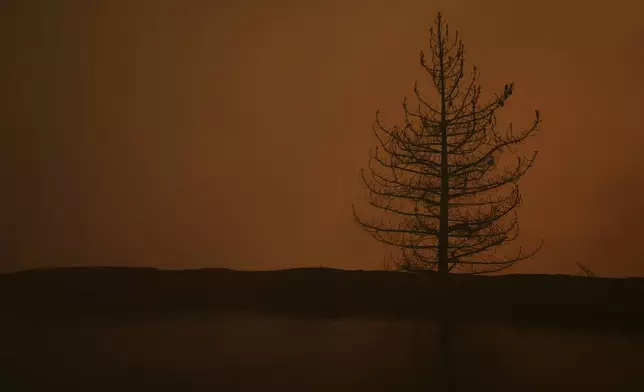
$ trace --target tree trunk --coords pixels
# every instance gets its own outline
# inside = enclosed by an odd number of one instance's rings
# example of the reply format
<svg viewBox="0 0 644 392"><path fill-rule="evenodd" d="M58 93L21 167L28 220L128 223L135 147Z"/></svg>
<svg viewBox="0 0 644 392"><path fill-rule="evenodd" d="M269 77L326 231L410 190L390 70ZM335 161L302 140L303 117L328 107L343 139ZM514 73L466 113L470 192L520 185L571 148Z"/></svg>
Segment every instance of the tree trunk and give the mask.
<svg viewBox="0 0 644 392"><path fill-rule="evenodd" d="M449 270L448 261L448 227L449 223L448 216L448 207L449 185L448 171L447 136L446 107L445 77L444 62L444 50L442 42L442 26L439 22L438 27L439 47L440 77L441 119L440 125L441 139L441 185L439 235L438 264L438 272L441 274L448 274Z"/></svg>

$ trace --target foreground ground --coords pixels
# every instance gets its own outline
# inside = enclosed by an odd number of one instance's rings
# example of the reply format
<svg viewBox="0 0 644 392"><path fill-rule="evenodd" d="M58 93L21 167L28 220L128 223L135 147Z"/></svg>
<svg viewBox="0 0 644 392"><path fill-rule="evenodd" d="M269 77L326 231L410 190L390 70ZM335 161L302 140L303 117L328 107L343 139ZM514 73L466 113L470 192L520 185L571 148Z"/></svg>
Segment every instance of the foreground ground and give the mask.
<svg viewBox="0 0 644 392"><path fill-rule="evenodd" d="M437 340L437 325L430 321L400 321L354 318L296 318L251 314L186 314L175 317L170 315L137 317L79 316L61 318L26 316L5 318L0 330L0 390L133 391L407 391L435 390L441 379ZM590 334L523 327L519 328L489 323L472 324L462 323L453 326L451 348L452 391L644 391L644 376L641 359L644 355L644 335Z"/></svg>
<svg viewBox="0 0 644 392"><path fill-rule="evenodd" d="M100 268L34 271L0 276L0 390L137 391L179 390L186 391L406 391L435 390L449 381L452 391L486 390L499 391L644 391L642 360L644 356L644 280L592 279L556 276L517 276L450 279L404 274L313 269L269 272L239 272L223 270L169 271ZM448 357L439 353L439 327L449 320Z"/></svg>

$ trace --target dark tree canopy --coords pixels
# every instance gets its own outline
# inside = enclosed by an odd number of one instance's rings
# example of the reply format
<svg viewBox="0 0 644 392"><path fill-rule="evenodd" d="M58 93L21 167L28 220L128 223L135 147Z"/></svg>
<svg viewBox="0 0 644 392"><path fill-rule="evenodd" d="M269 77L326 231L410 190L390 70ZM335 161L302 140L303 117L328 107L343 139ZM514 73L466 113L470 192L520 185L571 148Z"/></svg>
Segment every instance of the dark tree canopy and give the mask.
<svg viewBox="0 0 644 392"><path fill-rule="evenodd" d="M413 106L403 100L404 122L399 126L387 127L380 120L377 112L373 130L380 145L369 153L369 176L362 169L361 176L368 190L368 204L397 219L393 221L364 220L354 211L355 221L377 240L402 249L400 257L394 258L397 267L406 270L430 270L442 272L480 273L500 271L519 261L533 256L541 247L527 253L520 248L509 255L500 255L498 249L516 239L519 233L519 223L516 209L522 202L518 181L534 163L537 152L528 157L518 157L511 166L500 165L502 155L537 132L541 122L540 112L535 110L535 120L529 128L515 133L511 123L505 131L497 128L496 111L502 108L514 91L513 84L505 85L502 93L485 102L481 99L481 88L477 83L479 73L475 66L469 74L465 70L465 49L457 31L452 41L446 23L439 13L430 32L430 60L420 51L420 64L430 76L433 83L433 101L421 94L416 83L413 88L417 102Z"/></svg>

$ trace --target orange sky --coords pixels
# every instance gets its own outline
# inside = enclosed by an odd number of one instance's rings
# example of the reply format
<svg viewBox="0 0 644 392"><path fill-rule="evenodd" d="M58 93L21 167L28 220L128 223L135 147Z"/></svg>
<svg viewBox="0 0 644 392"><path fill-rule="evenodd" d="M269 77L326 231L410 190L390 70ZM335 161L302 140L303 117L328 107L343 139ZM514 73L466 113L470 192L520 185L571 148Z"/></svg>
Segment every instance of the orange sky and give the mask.
<svg viewBox="0 0 644 392"><path fill-rule="evenodd" d="M1 118L0 270L67 265L134 265L170 268L219 267L259 269L320 265L348 269L380 269L386 250L352 222L351 203L362 206L365 194L357 174L366 165L368 149L376 144L370 129L377 108L389 124L402 121L400 103L417 78L423 90L429 92L417 55L428 43L427 29L440 9L454 31L458 27L468 51L468 64L479 66L484 94L503 90L503 84L514 80L517 90L500 115L500 124L511 119L516 126L528 126L536 107L543 112L542 132L527 145L540 151L537 163L522 181L521 242L530 247L543 236L545 247L534 260L521 264L510 272L543 273L579 273L575 260L585 262L600 276L644 275L639 223L644 221L644 117L644 6L641 0L587 1L366 1L249 1L149 0L114 2L10 0L0 4Z"/></svg>

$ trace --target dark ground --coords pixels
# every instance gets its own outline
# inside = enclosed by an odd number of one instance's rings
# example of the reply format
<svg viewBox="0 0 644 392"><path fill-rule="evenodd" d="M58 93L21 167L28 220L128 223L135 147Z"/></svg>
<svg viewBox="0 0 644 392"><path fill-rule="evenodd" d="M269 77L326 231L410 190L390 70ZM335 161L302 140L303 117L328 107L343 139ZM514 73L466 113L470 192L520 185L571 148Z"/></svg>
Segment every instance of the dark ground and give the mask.
<svg viewBox="0 0 644 392"><path fill-rule="evenodd" d="M644 279L610 279L560 276L442 277L389 272L373 272L308 269L262 272L244 272L221 270L167 271L121 268L74 268L28 271L0 276L0 391L23 390L121 390L378 391L434 390L444 377L438 341L439 321L450 321L449 367L451 374L451 390L540 391L644 391Z"/></svg>

